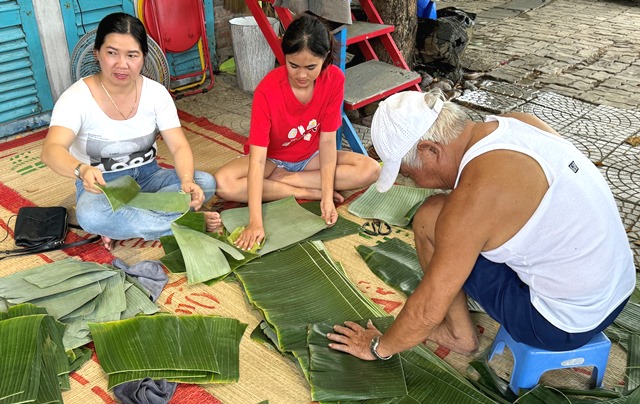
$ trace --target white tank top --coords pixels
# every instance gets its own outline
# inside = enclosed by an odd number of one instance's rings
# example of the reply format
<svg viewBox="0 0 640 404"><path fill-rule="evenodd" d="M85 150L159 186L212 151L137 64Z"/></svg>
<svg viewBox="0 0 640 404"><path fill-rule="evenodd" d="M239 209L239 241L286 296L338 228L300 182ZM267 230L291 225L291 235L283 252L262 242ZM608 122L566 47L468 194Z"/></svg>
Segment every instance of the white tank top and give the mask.
<svg viewBox="0 0 640 404"><path fill-rule="evenodd" d="M466 165L475 157L494 150L513 150L527 155L536 160L544 172L550 187L533 215L513 237L497 248L480 253L492 262L505 263L515 271L523 282L529 286L532 305L552 324L563 331L574 333L589 331L601 323L635 288L635 271L631 249L612 194L607 184L595 165L568 141L513 118L490 116L485 120L498 122L498 128L470 148L463 156L455 186L457 187L460 176Z"/></svg>

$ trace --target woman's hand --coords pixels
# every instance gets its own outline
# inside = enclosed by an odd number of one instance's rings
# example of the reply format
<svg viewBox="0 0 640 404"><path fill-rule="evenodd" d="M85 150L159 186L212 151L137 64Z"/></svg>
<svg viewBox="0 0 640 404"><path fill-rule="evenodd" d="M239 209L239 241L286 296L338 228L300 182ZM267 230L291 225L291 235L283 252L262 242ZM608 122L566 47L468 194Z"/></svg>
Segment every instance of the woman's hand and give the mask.
<svg viewBox="0 0 640 404"><path fill-rule="evenodd" d="M200 208L204 202L204 193L200 186L195 183L190 179L185 179L181 184L182 191L191 195L190 207L196 210L200 209Z"/></svg>
<svg viewBox="0 0 640 404"><path fill-rule="evenodd" d="M332 341L328 346L332 349L347 353L364 360L374 360L376 359L371 352L371 342L373 338L382 334L373 324L369 319L366 329L354 322L346 321L343 326L339 325L334 326L335 333L328 333L327 338Z"/></svg>
<svg viewBox="0 0 640 404"><path fill-rule="evenodd" d="M104 186L106 185L102 172L97 168L90 166L86 164L82 164L79 169L80 174L79 179L82 180L85 191L96 194L99 194L103 192L100 188L96 187L96 183L97 184Z"/></svg>
<svg viewBox="0 0 640 404"><path fill-rule="evenodd" d="M331 198L322 198L321 203L321 216L325 221L328 227L332 227L337 222L338 216L333 199Z"/></svg>
<svg viewBox="0 0 640 404"><path fill-rule="evenodd" d="M265 237L265 233L263 225L258 225L251 223L249 224L240 235L234 244L239 248L246 251L251 249L254 245L256 243L260 244Z"/></svg>

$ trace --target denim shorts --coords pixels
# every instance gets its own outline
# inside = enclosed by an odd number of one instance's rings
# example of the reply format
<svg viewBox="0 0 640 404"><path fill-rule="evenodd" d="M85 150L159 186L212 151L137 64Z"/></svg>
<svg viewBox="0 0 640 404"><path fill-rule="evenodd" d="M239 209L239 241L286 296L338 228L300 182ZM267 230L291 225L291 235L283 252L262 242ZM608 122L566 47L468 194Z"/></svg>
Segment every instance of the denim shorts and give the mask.
<svg viewBox="0 0 640 404"><path fill-rule="evenodd" d="M481 305L490 316L505 328L514 340L536 347L552 351L571 350L586 344L595 335L609 326L622 310L627 302L628 298L621 304L603 321L591 331L576 333L569 333L556 327L543 317L531 303L529 288L507 264L491 262L483 256L479 256L469 277L463 287L464 291Z"/></svg>
<svg viewBox="0 0 640 404"><path fill-rule="evenodd" d="M288 162L271 158L267 158L274 163L279 167L285 168L288 172L296 172L303 171L304 169L313 158L319 154L319 150L312 155L307 159L297 162Z"/></svg>

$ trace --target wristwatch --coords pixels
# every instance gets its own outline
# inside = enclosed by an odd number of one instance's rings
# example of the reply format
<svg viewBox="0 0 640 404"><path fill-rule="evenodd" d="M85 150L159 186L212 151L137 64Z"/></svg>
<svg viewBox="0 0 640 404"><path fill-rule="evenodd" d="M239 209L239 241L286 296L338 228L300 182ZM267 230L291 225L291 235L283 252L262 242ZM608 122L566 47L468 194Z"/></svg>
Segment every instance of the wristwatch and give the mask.
<svg viewBox="0 0 640 404"><path fill-rule="evenodd" d="M377 359L385 361L391 359L391 358L394 354L385 357L381 356L377 351L377 348L380 342L380 336L375 336L371 341L370 346L370 350L373 356Z"/></svg>
<svg viewBox="0 0 640 404"><path fill-rule="evenodd" d="M74 172L75 175L77 177L75 178L82 179L80 175L81 175L80 169L81 167L84 163L80 163L75 167Z"/></svg>

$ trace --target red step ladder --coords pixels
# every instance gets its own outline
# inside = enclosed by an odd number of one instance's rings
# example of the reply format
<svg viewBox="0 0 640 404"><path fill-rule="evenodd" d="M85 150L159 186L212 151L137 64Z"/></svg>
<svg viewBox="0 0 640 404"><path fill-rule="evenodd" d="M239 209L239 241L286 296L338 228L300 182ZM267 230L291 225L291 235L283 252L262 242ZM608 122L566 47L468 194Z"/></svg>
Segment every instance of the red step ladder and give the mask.
<svg viewBox="0 0 640 404"><path fill-rule="evenodd" d="M344 53L342 51L340 65L345 72L345 93L344 110L351 110L357 109L406 89L421 91L419 84L422 78L418 73L411 71L391 36L395 26L385 25L371 0L360 0L360 5L367 17L368 21L355 21L350 25L346 25L346 45L357 45L367 60L357 65L344 69ZM281 47L281 40L273 29L257 0L244 0L247 5L280 64L284 66L285 60ZM345 114L343 112L343 131L346 138L353 150L366 154L364 148ZM380 61L369 41L378 37L392 60L393 65ZM293 15L287 7L273 7L285 30L293 19ZM341 142L339 137L337 144L340 149ZM273 4L273 0L266 1Z"/></svg>

